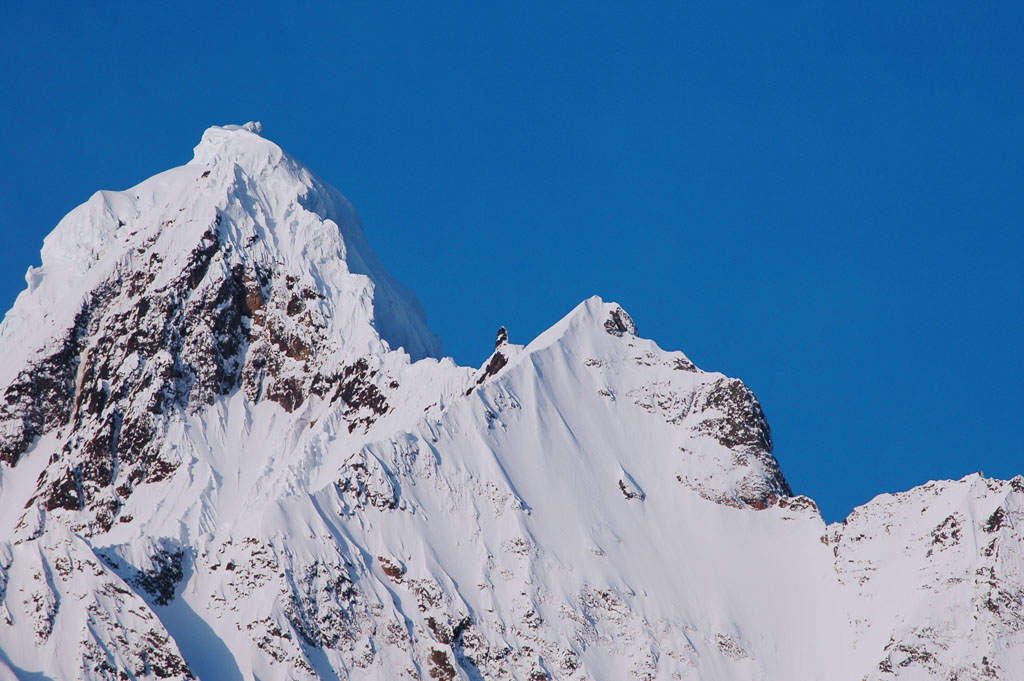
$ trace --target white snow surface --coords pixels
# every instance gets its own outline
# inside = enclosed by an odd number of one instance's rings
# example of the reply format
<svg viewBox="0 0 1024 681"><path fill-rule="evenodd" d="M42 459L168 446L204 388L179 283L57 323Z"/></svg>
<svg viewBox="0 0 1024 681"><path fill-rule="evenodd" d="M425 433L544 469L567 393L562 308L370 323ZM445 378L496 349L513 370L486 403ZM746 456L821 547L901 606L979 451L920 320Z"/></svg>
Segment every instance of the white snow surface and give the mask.
<svg viewBox="0 0 1024 681"><path fill-rule="evenodd" d="M875 498L841 523L826 526L812 500L792 495L777 465L759 403L740 381L696 368L682 353L666 351L641 336L621 306L591 297L526 346L500 341L483 368L460 367L445 357L416 300L372 255L351 204L250 124L207 129L191 161L122 192L99 192L63 219L44 242L41 267L28 269L28 285L0 326L3 459L0 469L0 679L396 679L743 680L1024 679L1024 477L1002 482L974 475ZM145 443L129 440L138 423L147 424ZM166 343L132 337L138 327Z"/></svg>

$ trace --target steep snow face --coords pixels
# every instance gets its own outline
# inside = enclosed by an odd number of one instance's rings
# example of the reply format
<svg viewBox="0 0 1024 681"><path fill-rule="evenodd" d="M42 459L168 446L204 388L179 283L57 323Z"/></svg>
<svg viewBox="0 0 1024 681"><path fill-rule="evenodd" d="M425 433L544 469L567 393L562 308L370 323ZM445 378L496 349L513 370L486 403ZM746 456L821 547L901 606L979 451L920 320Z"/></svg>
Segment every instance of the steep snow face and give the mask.
<svg viewBox="0 0 1024 681"><path fill-rule="evenodd" d="M154 177L125 192L100 192L65 218L44 243L41 268L28 271L29 288L21 294L0 328L5 361L0 371L5 400L0 406L0 460L14 465L41 435L59 431L62 441L53 465L44 471L33 500L48 511L76 515L71 527L88 532L108 530L136 485L165 480L189 457L188 450L165 438L184 414L200 414L221 398L241 389L250 403L273 402L292 413L311 402L344 403L350 428L363 430L402 401L394 375L412 360L440 354L440 341L428 330L416 299L391 278L369 250L354 212L345 199L271 142L259 137L257 125L208 129L189 164Z"/></svg>
<svg viewBox="0 0 1024 681"><path fill-rule="evenodd" d="M1005 483L973 476L875 500L827 528L810 498L793 495L773 454L771 433L761 405L742 381L699 369L685 356L644 339L622 307L592 297L524 347L499 330L493 354L478 370L444 359L414 297L392 279L370 252L353 210L341 195L248 125L208 129L190 162L123 192L101 192L66 217L44 243L42 268L29 270L27 285L0 330L0 678L178 679L594 679L1024 679L1023 477Z"/></svg>

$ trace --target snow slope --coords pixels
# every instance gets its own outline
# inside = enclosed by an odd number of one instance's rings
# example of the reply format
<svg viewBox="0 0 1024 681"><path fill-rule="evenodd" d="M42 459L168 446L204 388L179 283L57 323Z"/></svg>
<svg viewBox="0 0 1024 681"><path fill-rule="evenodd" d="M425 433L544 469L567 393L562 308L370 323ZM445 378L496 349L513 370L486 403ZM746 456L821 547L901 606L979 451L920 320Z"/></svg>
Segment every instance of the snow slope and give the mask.
<svg viewBox="0 0 1024 681"><path fill-rule="evenodd" d="M477 370L445 359L417 301L375 260L349 202L250 125L208 129L190 162L122 192L100 192L68 215L45 241L42 262L0 327L0 679L574 679L1024 679L1024 477L1002 482L971 476L876 498L840 524L825 525L812 500L792 494L773 454L770 430L757 398L741 381L698 369L684 356L643 339L623 308L591 297L526 346L511 344L502 328L489 361Z"/></svg>

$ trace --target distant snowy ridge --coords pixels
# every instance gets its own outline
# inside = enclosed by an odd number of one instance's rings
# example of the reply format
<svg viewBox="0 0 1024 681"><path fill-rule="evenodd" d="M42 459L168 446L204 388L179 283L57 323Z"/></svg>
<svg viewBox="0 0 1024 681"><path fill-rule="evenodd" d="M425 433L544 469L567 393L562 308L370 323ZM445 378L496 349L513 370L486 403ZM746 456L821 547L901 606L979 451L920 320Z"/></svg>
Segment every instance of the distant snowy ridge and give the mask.
<svg viewBox="0 0 1024 681"><path fill-rule="evenodd" d="M41 267L28 269L27 287L0 325L0 679L520 679L525 680L732 679L1024 679L1024 477L1002 482L975 475L880 496L839 524L825 525L812 499L793 495L774 455L770 429L758 398L739 380L699 369L687 358L640 337L633 319L619 305L591 297L526 346L499 330L493 353L480 368L459 367L443 354L414 295L393 279L369 249L355 211L345 198L249 124L207 129L191 161L122 192L99 192L63 219L44 242Z"/></svg>

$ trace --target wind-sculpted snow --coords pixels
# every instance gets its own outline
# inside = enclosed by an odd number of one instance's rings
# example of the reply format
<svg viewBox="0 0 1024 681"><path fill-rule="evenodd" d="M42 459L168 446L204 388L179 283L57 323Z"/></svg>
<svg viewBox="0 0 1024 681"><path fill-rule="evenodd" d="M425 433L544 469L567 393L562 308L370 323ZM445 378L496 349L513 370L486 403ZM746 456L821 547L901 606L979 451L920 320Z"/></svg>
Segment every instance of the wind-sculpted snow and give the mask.
<svg viewBox="0 0 1024 681"><path fill-rule="evenodd" d="M348 201L249 125L208 129L191 162L123 192L101 192L66 217L45 241L42 260L0 331L0 678L103 679L566 679L1024 679L1023 477L1005 483L974 476L880 497L857 510L842 524L826 526L810 498L794 496L776 460L765 410L748 387L638 336L638 325L622 307L592 297L524 347L500 328L492 355L477 369L445 360L416 300L375 260Z"/></svg>

